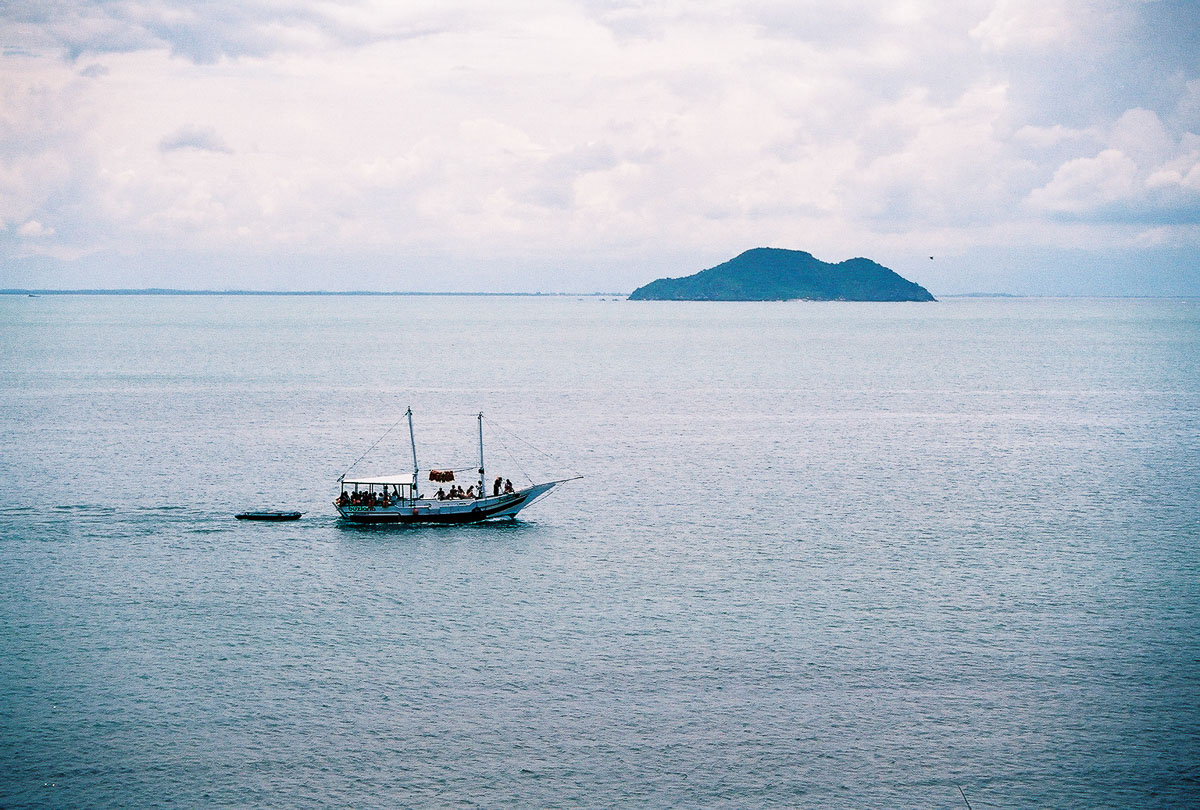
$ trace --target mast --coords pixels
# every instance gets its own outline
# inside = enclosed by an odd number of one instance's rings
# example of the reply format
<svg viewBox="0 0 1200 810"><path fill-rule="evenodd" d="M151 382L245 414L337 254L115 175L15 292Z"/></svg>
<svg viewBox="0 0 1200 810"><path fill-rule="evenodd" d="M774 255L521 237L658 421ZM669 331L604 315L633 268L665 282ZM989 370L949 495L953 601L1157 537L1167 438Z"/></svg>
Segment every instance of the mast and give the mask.
<svg viewBox="0 0 1200 810"><path fill-rule="evenodd" d="M479 483L478 494L479 498L485 497L485 472L483 442L483 415L480 411L478 415L479 429Z"/></svg>
<svg viewBox="0 0 1200 810"><path fill-rule="evenodd" d="M418 482L419 474L415 443L415 437L413 427L411 405L406 412L410 434L410 441L412 449L413 465L412 492L412 496L414 500L418 498Z"/></svg>

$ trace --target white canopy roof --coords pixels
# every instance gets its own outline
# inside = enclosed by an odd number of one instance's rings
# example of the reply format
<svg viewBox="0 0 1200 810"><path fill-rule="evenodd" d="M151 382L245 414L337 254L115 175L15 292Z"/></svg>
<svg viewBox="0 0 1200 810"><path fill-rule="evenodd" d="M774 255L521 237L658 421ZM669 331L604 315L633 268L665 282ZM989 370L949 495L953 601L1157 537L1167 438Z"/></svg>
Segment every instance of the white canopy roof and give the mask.
<svg viewBox="0 0 1200 810"><path fill-rule="evenodd" d="M373 485L391 485L398 484L408 486L412 484L412 472L391 475L363 477L359 476L348 476L344 478L343 483L348 484Z"/></svg>

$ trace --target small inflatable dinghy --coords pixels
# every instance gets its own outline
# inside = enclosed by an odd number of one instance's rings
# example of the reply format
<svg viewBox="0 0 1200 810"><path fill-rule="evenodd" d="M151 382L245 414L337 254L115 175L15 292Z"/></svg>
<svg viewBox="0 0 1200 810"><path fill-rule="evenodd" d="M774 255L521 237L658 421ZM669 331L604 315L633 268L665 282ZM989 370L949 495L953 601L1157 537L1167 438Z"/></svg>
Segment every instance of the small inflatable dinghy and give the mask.
<svg viewBox="0 0 1200 810"><path fill-rule="evenodd" d="M304 514L300 512L274 511L249 511L236 514L235 517L240 520L275 521L282 521L297 520Z"/></svg>

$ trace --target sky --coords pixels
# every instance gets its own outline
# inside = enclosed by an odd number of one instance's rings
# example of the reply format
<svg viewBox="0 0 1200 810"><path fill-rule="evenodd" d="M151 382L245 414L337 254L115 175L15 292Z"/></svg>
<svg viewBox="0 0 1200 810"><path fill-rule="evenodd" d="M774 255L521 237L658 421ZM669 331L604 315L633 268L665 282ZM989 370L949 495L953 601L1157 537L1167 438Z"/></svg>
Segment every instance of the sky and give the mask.
<svg viewBox="0 0 1200 810"><path fill-rule="evenodd" d="M1190 0L743 0L511 0L507 2L319 0L4 0L0 10L0 288L183 288L187 289L627 292L658 277L689 275L759 245L804 250L828 262L866 255L940 294L980 292L1051 295L1200 295L1200 3Z"/></svg>

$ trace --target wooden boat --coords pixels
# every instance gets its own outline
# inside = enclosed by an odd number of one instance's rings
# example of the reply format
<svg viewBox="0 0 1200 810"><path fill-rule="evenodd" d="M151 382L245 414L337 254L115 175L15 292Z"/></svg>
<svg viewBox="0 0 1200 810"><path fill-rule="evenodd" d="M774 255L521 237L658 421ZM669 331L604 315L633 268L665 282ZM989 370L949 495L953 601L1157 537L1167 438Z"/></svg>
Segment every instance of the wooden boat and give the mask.
<svg viewBox="0 0 1200 810"><path fill-rule="evenodd" d="M411 407L406 412L412 449L413 467L411 473L365 477L349 477L345 474L338 480L340 494L333 504L343 520L361 524L432 524L473 523L502 518L514 519L517 513L540 498L557 485L574 478L562 479L533 484L525 488L504 492L487 495L483 445L483 414L479 412L479 457L478 478L474 497L440 498L421 493L419 483L420 471L418 467ZM451 481L446 470L430 470L430 480L436 482Z"/></svg>
<svg viewBox="0 0 1200 810"><path fill-rule="evenodd" d="M297 520L304 514L300 512L276 511L249 511L236 514L235 518L241 520L272 521L286 521Z"/></svg>

